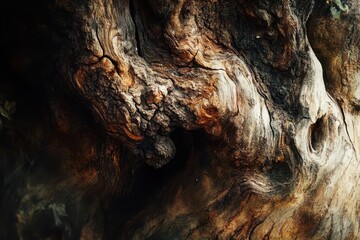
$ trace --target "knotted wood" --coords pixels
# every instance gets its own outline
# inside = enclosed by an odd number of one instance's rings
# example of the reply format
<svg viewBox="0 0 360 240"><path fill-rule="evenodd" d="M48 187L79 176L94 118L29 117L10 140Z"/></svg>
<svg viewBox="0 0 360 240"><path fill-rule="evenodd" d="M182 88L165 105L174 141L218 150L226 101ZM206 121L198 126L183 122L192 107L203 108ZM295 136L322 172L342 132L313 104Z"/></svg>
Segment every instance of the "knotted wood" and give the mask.
<svg viewBox="0 0 360 240"><path fill-rule="evenodd" d="M224 1L178 0L93 0L89 1L53 1L35 4L23 11L22 20L29 20L23 33L19 22L10 23L4 38L15 50L7 50L7 80L2 83L3 89L10 89L3 97L17 102L17 113L3 121L6 127L1 133L1 186L4 211L0 226L4 226L0 236L11 238L124 239L358 239L360 232L359 225L360 129L357 125L360 107L359 74L359 3L355 0L341 1L309 1L287 0L266 1L228 0ZM14 14L18 7L8 4L5 9ZM32 20L35 13L46 13L41 16ZM14 74L17 80L9 81Z"/></svg>

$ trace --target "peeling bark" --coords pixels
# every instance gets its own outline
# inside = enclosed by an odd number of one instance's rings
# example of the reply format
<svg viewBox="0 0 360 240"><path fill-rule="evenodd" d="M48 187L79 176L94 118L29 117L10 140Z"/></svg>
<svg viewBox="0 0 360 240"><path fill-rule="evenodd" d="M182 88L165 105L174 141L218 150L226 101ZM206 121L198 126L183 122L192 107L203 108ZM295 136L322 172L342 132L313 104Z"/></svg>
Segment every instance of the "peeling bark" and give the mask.
<svg viewBox="0 0 360 240"><path fill-rule="evenodd" d="M6 80L1 84L5 97L17 101L17 110L13 117L6 120L1 135L1 194L4 212L0 222L2 238L40 239L47 238L74 239L204 239L359 239L359 190L360 130L358 126L360 105L359 40L360 19L359 4L356 0L343 1L340 7L333 1L311 1L285 0L267 1L133 0L92 0L88 1L53 1L35 4L23 11L20 20L8 25L2 39L15 48L6 51ZM6 10L13 15L18 7L8 4ZM340 12L340 19L333 16L335 10ZM37 13L46 13L40 17L32 18ZM25 22L24 30L20 30L21 22Z"/></svg>

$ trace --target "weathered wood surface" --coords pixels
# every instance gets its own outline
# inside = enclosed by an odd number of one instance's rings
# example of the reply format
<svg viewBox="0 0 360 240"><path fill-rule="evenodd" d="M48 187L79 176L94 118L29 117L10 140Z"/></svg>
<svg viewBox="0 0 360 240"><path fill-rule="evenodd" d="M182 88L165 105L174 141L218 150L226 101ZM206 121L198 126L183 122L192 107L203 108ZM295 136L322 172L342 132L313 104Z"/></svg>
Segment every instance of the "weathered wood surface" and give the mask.
<svg viewBox="0 0 360 240"><path fill-rule="evenodd" d="M360 9L358 0L342 1L343 7L336 1L322 1L278 0L274 1L130 0L92 0L88 1L52 1L26 6L19 12L18 5L6 5L2 21L5 25L2 39L10 45L5 52L5 80L1 83L3 98L16 101L17 109L12 117L3 120L0 156L2 212L0 222L2 238L45 239L331 239L360 239L359 197L360 157L360 74L359 69Z"/></svg>

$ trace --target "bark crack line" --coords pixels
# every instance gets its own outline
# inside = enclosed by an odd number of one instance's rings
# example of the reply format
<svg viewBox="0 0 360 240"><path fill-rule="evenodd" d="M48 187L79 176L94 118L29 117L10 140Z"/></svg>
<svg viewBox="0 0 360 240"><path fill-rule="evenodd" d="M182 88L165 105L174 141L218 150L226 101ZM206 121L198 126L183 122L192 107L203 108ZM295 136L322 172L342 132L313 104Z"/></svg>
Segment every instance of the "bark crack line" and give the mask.
<svg viewBox="0 0 360 240"><path fill-rule="evenodd" d="M260 220L256 222L254 226L251 230L249 236L249 240L251 240L255 231L257 227L261 225L265 220L267 216L265 218Z"/></svg>
<svg viewBox="0 0 360 240"><path fill-rule="evenodd" d="M344 111L341 106L339 106L342 116L344 122L345 130L350 142L354 152L356 152L356 149L353 142L351 137L350 136L348 129L348 125L347 124L345 115ZM355 154L357 162L359 159L357 157L357 155Z"/></svg>
<svg viewBox="0 0 360 240"><path fill-rule="evenodd" d="M138 56L143 57L143 54L142 49L140 44L140 40L139 31L137 25L136 9L135 2L136 1L132 0L129 5L130 11L130 15L132 20L133 20L135 31L136 50L136 51L138 54Z"/></svg>
<svg viewBox="0 0 360 240"><path fill-rule="evenodd" d="M271 131L272 131L273 139L275 139L275 133L273 128L272 123L273 122L271 113L267 104L267 102L268 101L264 100L264 104L269 114L270 123L269 121L269 123Z"/></svg>

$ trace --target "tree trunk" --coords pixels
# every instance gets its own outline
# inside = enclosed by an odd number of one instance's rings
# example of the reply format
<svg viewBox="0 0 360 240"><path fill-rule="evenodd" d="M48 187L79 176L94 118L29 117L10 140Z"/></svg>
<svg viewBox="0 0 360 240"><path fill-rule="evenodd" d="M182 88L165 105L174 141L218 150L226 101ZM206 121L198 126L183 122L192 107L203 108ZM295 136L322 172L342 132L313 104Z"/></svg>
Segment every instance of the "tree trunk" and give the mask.
<svg viewBox="0 0 360 240"><path fill-rule="evenodd" d="M360 5L358 0L303 1L297 0L252 1L248 0L143 0L100 0L82 1L52 0L33 3L7 3L2 11L2 41L6 47L2 61L4 79L0 84L0 155L1 239L293 239L360 239L360 128L357 124L360 120Z"/></svg>

